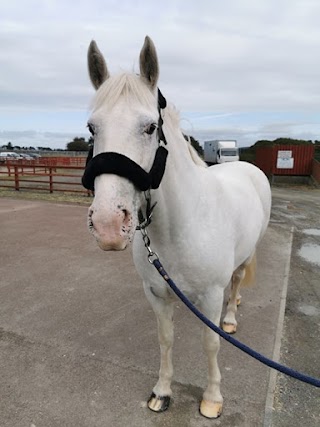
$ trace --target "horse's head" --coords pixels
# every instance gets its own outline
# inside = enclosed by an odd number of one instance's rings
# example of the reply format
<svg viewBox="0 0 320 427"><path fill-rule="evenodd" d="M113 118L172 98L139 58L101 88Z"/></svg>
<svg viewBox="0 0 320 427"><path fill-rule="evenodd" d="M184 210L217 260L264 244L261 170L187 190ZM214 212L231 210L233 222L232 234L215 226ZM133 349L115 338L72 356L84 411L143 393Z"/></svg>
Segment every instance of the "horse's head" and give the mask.
<svg viewBox="0 0 320 427"><path fill-rule="evenodd" d="M157 85L159 70L157 55L154 45L150 38L146 37L140 56L140 75L128 74L112 77L109 74L106 63L95 42L91 42L88 52L88 65L91 82L97 91L95 99L93 112L88 122L89 129L94 139L93 159L89 162L85 175L91 176L91 187L94 187L94 199L88 214L88 226L102 250L124 250L133 237L138 221L138 212L143 199L143 190L151 187L143 181L148 178L148 173L154 164L155 156L159 145L157 133L159 117L157 94Z"/></svg>

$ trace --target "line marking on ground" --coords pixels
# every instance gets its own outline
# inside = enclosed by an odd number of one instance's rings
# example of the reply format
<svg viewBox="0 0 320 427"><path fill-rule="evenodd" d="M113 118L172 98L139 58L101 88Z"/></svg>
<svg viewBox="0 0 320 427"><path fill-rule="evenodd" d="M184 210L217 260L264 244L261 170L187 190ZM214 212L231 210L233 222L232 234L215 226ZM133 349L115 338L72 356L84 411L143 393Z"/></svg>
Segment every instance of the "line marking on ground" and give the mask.
<svg viewBox="0 0 320 427"><path fill-rule="evenodd" d="M291 227L290 232L290 237L288 245L286 249L287 253L287 258L284 272L283 285L280 302L280 306L276 333L274 346L272 358L274 361L279 362L280 358L281 341L283 332L287 294L290 271L291 256L294 232L294 227ZM276 385L278 372L272 368L270 371L268 387L265 407L265 411L263 427L272 427L274 396Z"/></svg>

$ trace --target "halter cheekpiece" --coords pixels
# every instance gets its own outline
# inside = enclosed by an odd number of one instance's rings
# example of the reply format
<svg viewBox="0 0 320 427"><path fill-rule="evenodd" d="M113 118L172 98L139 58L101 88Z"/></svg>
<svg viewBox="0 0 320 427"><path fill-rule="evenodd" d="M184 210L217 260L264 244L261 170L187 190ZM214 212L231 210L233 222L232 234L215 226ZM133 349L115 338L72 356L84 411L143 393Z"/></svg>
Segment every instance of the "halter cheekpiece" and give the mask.
<svg viewBox="0 0 320 427"><path fill-rule="evenodd" d="M162 129L163 121L161 114L161 110L167 106L166 100L158 88L158 109L159 113L158 126L158 138L159 146L156 152L153 164L149 172L147 172L139 165L128 157L122 154L114 152L107 152L101 153L93 157L93 147L90 148L86 163L86 167L82 179L82 184L86 189L94 191L94 182L96 177L102 174L115 174L128 179L141 191L146 191L150 189L157 189L161 182L165 169L168 152L166 148L160 145L161 141L166 145L167 143Z"/></svg>

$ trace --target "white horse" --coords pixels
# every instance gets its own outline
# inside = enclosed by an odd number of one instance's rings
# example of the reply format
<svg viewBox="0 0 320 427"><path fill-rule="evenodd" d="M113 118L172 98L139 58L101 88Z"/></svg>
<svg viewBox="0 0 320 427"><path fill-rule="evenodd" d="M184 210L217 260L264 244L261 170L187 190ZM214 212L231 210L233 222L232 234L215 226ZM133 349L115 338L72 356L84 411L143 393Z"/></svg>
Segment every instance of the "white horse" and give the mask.
<svg viewBox="0 0 320 427"><path fill-rule="evenodd" d="M240 298L239 287L245 276L252 272L255 250L268 225L271 202L270 186L266 177L257 167L244 162L236 162L219 165L208 168L185 139L179 127L179 115L172 106L167 106L161 113L163 117L163 131L167 141L168 156L164 175L159 188L151 191L152 200L157 202L148 232L153 250L158 253L166 270L182 290L213 323L219 324L222 310L224 291L231 281L231 295L222 327L229 332L235 332L237 323L235 317L236 308ZM115 77L110 76L104 59L95 42L91 42L88 53L88 62L90 78L97 91L88 125L94 137L93 161L98 154L114 152L132 160L148 172L152 166L159 143L158 133L159 119L157 84L159 73L158 59L154 45L150 38L146 37L140 56L140 75L125 73ZM135 266L142 279L146 296L152 306L157 318L161 357L159 377L147 405L151 410L161 412L169 406L173 371L172 360L174 294L147 259L147 252L140 234L136 229L139 209L145 210L146 201L145 195L130 179L113 172L100 172L94 179L94 199L88 214L89 228L102 250L124 250L132 241ZM208 358L208 383L200 407L200 413L209 418L215 418L221 415L223 400L220 390L221 377L217 361L219 346L219 337L206 326L204 332L204 348Z"/></svg>

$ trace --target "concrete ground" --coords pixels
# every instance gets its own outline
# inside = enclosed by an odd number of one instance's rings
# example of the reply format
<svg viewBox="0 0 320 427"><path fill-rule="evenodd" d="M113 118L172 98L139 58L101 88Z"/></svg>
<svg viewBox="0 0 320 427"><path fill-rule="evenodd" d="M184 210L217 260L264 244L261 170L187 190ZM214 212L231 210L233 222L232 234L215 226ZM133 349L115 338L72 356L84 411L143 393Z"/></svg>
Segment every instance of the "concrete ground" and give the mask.
<svg viewBox="0 0 320 427"><path fill-rule="evenodd" d="M0 234L1 238L0 261L0 425L6 427L160 427L213 426L254 427L319 426L319 390L279 376L223 341L219 359L222 376L222 392L225 398L223 415L217 420L208 420L199 415L198 406L206 380L206 362L202 351L200 322L178 302L175 315L175 328L173 401L167 413L156 414L146 409L146 401L157 379L159 355L155 318L143 292L139 277L135 272L130 252L107 253L100 251L86 229L86 207L9 199L2 198L0 202ZM258 250L258 283L255 288L243 290L243 301L238 313L239 327L235 337L269 357L279 358L287 364L311 375L319 376L320 273L316 258L320 240L318 235L320 192L277 188L274 192L274 207L270 226Z"/></svg>
<svg viewBox="0 0 320 427"><path fill-rule="evenodd" d="M273 187L273 212L271 221L284 228L293 227L293 241L282 338L281 343L281 363L320 379L320 191L309 188ZM282 375L278 375L275 389L273 410L268 412L272 424L268 423L266 427L270 425L274 427L316 427L320 426L320 390Z"/></svg>

